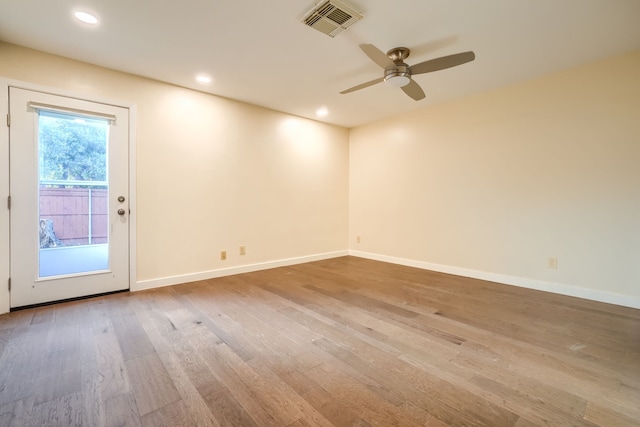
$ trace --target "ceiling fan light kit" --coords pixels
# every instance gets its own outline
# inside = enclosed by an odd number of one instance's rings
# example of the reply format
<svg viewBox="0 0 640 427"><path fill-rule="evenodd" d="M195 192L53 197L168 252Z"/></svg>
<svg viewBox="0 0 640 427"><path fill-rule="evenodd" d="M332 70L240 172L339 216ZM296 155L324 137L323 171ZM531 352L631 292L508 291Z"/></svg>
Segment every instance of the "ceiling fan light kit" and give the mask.
<svg viewBox="0 0 640 427"><path fill-rule="evenodd" d="M384 74L383 78L376 79L353 87L340 92L342 94L350 93L376 84L382 82L392 87L401 88L408 96L417 101L425 98L425 93L421 88L412 78L413 75L422 74L440 70L463 64L475 60L475 54L471 51L455 54L421 62L412 66L407 65L404 61L410 54L410 50L404 47L400 47L389 50L386 54L372 44L361 44L360 48L371 60L384 69Z"/></svg>
<svg viewBox="0 0 640 427"><path fill-rule="evenodd" d="M411 80L409 73L395 70L388 70L385 74L384 81L388 86L400 88L405 86L409 84Z"/></svg>

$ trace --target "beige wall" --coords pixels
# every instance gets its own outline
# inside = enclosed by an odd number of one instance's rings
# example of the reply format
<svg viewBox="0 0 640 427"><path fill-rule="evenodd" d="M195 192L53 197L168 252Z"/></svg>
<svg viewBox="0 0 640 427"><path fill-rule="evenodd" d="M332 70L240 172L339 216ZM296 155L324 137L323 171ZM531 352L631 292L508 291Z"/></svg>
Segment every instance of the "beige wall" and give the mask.
<svg viewBox="0 0 640 427"><path fill-rule="evenodd" d="M352 129L350 139L350 244L355 254L575 295L640 306L640 50L636 52L399 117ZM548 257L557 257L558 269L547 268Z"/></svg>
<svg viewBox="0 0 640 427"><path fill-rule="evenodd" d="M151 286L195 278L220 270L300 258L329 256L337 252L346 253L348 230L348 130L102 68L0 42L0 77L71 91L90 97L94 96L134 103L137 110L137 280ZM220 250L228 250L228 260L220 261ZM239 245L245 245L247 254L239 257Z"/></svg>
<svg viewBox="0 0 640 427"><path fill-rule="evenodd" d="M0 43L0 77L134 103L137 109L137 283L134 288L169 284L214 274L344 253L349 246L352 254L640 307L640 51L358 128L348 130L6 44ZM558 257L558 270L547 269L548 257ZM219 261L219 250L229 250L229 260ZM237 256L238 245L246 245L247 256Z"/></svg>

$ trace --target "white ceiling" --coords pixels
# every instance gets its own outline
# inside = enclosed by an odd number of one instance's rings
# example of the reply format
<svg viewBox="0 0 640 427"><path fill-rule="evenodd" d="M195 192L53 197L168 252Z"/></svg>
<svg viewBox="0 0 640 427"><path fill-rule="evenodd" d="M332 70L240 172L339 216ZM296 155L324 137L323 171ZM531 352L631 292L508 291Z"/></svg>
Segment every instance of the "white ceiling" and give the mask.
<svg viewBox="0 0 640 427"><path fill-rule="evenodd" d="M531 78L605 57L640 48L640 0L343 0L361 12L365 18L334 38L303 25L300 20L316 4L314 0L0 0L0 40L234 99L288 113L349 127ZM380 84L345 95L338 94L342 90L382 76L382 70L357 47L363 43L372 43L384 51L402 45L413 50L406 62L410 65L437 57L470 50L475 52L477 60L457 67L414 77L428 95L425 100L415 102L398 89ZM101 19L98 27L90 28L75 21L71 13L78 9L92 11ZM210 74L214 80L206 86L195 83L194 76L202 72ZM328 116L318 119L315 112L322 105L330 111Z"/></svg>

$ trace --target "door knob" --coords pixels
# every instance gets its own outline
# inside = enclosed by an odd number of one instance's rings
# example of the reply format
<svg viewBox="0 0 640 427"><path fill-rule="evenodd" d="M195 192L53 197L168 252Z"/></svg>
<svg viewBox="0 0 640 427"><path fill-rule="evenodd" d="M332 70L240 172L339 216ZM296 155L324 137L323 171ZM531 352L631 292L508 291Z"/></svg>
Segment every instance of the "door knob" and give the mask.
<svg viewBox="0 0 640 427"><path fill-rule="evenodd" d="M118 209L118 212L117 210L118 215L122 216L125 215L125 210L121 208L122 209Z"/></svg>

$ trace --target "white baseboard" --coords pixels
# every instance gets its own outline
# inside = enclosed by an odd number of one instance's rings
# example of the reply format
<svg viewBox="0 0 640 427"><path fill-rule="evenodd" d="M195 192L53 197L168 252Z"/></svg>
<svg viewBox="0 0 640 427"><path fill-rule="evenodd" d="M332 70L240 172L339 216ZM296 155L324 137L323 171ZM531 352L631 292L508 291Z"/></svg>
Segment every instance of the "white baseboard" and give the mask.
<svg viewBox="0 0 640 427"><path fill-rule="evenodd" d="M640 298L632 296L584 288L576 286L506 275L431 263L365 252L350 250L348 255L369 259L428 270L488 281L537 290L617 305L640 309Z"/></svg>
<svg viewBox="0 0 640 427"><path fill-rule="evenodd" d="M299 257L238 266L221 269L200 272L162 278L138 281L131 286L131 291L136 291L161 287L227 276L287 266L345 256L349 254L347 250L339 251L312 255Z"/></svg>

